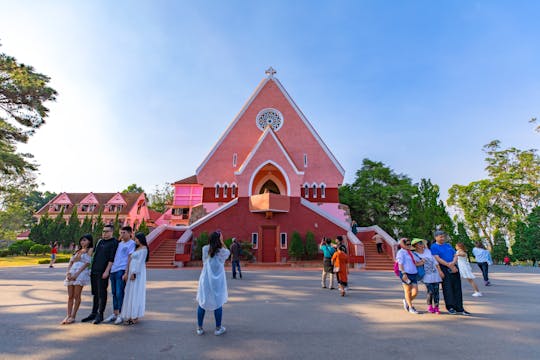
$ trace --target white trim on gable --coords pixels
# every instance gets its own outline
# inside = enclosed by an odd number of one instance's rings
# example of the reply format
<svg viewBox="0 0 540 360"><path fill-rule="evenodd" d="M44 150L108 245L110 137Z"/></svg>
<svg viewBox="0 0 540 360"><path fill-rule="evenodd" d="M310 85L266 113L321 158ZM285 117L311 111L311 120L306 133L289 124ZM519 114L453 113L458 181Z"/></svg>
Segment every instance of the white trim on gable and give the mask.
<svg viewBox="0 0 540 360"><path fill-rule="evenodd" d="M272 79L271 77L265 77L259 84L251 96L246 102L239 112L232 121L210 151L207 155L203 161L196 170L196 175L199 175L200 171L206 164L214 154L235 125L243 115L248 108L266 84L266 83Z"/></svg>
<svg viewBox="0 0 540 360"><path fill-rule="evenodd" d="M294 163L279 140L276 136L272 129L269 127L265 129L265 130L252 150L244 161L240 167L238 171L235 172L235 175L241 175L251 160L255 155L262 144L265 138L270 134L275 141L279 148L282 152L292 168L297 175L304 175L304 172L299 170Z"/></svg>
<svg viewBox="0 0 540 360"><path fill-rule="evenodd" d="M300 201L302 205L310 209L338 226L348 231L350 228L349 224L341 221L331 215L327 213L316 205L305 199L301 198Z"/></svg>
<svg viewBox="0 0 540 360"><path fill-rule="evenodd" d="M188 227L191 229L193 229L212 218L233 206L237 204L238 202L238 198L235 198L224 205L216 209L198 220L193 223Z"/></svg>
<svg viewBox="0 0 540 360"><path fill-rule="evenodd" d="M253 181L261 168L268 164L271 164L278 168L284 177L286 182L287 190L287 196L291 196L291 187L289 178L287 174L282 167L275 162L271 160L267 160L258 166L253 172L250 178L249 184L248 195L248 196L252 196Z"/></svg>

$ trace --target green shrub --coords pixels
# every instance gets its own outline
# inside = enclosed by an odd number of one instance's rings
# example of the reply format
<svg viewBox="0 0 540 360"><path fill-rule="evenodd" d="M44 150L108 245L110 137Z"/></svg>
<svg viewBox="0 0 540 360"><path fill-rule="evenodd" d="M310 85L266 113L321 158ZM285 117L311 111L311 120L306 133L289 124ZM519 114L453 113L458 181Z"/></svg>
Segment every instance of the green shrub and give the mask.
<svg viewBox="0 0 540 360"><path fill-rule="evenodd" d="M70 257L62 257L58 256L55 262L58 263L67 263L70 261ZM38 264L48 264L50 261L50 259L40 259L42 260L38 260Z"/></svg>
<svg viewBox="0 0 540 360"><path fill-rule="evenodd" d="M196 260L202 260L202 248L206 245L207 245L209 240L209 236L208 233L204 232L199 235L199 237L195 239L194 249L193 254L194 254L193 259Z"/></svg>
<svg viewBox="0 0 540 360"><path fill-rule="evenodd" d="M294 259L299 260L303 257L304 253L304 246L300 235L298 232L294 231L292 235L291 241L289 247L289 255Z"/></svg>
<svg viewBox="0 0 540 360"><path fill-rule="evenodd" d="M0 257L8 257L6 256L10 255L10 251L7 249L4 249L0 250Z"/></svg>
<svg viewBox="0 0 540 360"><path fill-rule="evenodd" d="M229 250L232 244L232 238L229 238L224 240L225 245Z"/></svg>
<svg viewBox="0 0 540 360"><path fill-rule="evenodd" d="M315 236L312 232L308 231L305 238L306 239L305 244L305 252L307 259L313 259L317 256L318 252L318 246L315 240Z"/></svg>
<svg viewBox="0 0 540 360"><path fill-rule="evenodd" d="M254 257L254 255L252 253L252 244L249 242L244 242L240 241L239 243L240 243L242 251L241 254L241 259L248 260L246 261L251 261Z"/></svg>

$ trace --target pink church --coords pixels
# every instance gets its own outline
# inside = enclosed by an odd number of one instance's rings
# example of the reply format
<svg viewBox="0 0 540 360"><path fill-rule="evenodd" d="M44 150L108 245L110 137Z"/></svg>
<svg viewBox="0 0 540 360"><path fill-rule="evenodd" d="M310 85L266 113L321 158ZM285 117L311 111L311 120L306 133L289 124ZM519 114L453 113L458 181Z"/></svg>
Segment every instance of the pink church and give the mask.
<svg viewBox="0 0 540 360"><path fill-rule="evenodd" d="M363 245L350 231L350 220L347 208L339 203L338 188L344 180L344 169L277 78L271 67L252 95L196 170L194 175L174 183L174 198L172 207L156 223L161 225L150 235L151 249L156 250L166 238L176 242L176 263L189 260L192 240L204 232L211 232L220 228L226 238L234 237L251 243L256 261L268 263L285 262L289 259L288 246L292 233L296 231L304 238L307 232L313 233L318 244L324 235L333 238L340 234L348 240L349 252L353 260L363 262Z"/></svg>

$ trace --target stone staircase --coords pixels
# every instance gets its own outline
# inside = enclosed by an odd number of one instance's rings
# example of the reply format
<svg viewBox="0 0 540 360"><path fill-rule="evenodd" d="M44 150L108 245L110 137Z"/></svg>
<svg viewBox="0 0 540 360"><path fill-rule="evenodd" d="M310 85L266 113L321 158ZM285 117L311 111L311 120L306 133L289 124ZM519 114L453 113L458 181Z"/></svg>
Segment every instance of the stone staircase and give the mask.
<svg viewBox="0 0 540 360"><path fill-rule="evenodd" d="M393 271L393 267L394 261L393 261L391 252L386 252L381 254L377 253L375 241L371 239L363 240L364 247L365 259L365 270L373 270L382 271L386 270L389 271Z"/></svg>
<svg viewBox="0 0 540 360"><path fill-rule="evenodd" d="M150 258L146 266L150 269L169 269L176 268L175 262L176 244L177 239L164 239L159 245L157 249L150 254Z"/></svg>

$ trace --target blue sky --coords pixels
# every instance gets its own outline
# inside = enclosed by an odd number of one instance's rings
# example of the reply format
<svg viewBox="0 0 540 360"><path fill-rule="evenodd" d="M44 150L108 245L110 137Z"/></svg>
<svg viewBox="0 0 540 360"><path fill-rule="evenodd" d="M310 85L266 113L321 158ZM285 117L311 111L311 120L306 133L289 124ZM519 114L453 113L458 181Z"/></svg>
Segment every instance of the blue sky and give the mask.
<svg viewBox="0 0 540 360"><path fill-rule="evenodd" d="M496 138L506 147L538 148L540 136L527 121L539 115L540 83L540 32L537 22L540 3L533 1L113 1L0 1L0 50L52 77L52 86L60 93L47 122L21 150L34 153L39 164L41 188L57 192L118 191L135 182L151 192L154 186L191 176L271 66L277 70L277 76L348 173L344 181L351 183L364 158L380 161L415 180L427 177L440 186L444 197L451 184L464 184L485 177L482 146Z"/></svg>

